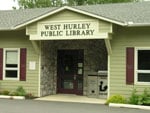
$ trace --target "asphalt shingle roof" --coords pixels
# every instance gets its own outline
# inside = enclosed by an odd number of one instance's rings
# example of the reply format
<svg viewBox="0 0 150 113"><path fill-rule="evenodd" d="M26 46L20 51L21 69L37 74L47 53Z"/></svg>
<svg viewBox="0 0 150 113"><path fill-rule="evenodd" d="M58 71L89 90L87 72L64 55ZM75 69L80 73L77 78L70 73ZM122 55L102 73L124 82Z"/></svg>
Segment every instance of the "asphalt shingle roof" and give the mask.
<svg viewBox="0 0 150 113"><path fill-rule="evenodd" d="M109 19L115 21L123 23L127 23L129 22L135 24L136 24L150 25L150 2L136 2L132 3L126 3L108 4L95 5L77 6L73 6L73 8L90 13L95 15ZM30 9L12 10L4 11L0 11L0 30L10 30L14 28L16 26L32 20L33 19L34 19L58 9L59 8L54 7L52 8L42 8Z"/></svg>
<svg viewBox="0 0 150 113"><path fill-rule="evenodd" d="M56 9L57 8L37 8L35 9L28 9L22 10L24 9L18 10L12 10L4 11L0 11L0 30L8 30L16 26L24 23L33 19L41 16L52 11Z"/></svg>
<svg viewBox="0 0 150 113"><path fill-rule="evenodd" d="M77 7L78 9L86 11L100 16L108 18L114 20L121 22L126 22L143 23L150 23L150 2L138 2L136 3L123 3L111 4L97 5L85 6L81 6Z"/></svg>

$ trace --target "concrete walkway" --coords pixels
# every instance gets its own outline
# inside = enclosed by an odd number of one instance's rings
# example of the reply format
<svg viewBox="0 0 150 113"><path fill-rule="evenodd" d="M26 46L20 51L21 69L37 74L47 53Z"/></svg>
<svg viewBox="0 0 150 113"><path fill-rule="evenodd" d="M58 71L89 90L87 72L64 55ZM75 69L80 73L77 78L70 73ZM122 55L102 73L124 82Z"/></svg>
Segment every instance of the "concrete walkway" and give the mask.
<svg viewBox="0 0 150 113"><path fill-rule="evenodd" d="M82 96L70 94L55 94L57 95L52 95L39 98L35 99L36 100L51 101L55 101L66 102L70 102L85 103L100 104L105 104L106 100L104 99L93 98L89 98L86 96Z"/></svg>

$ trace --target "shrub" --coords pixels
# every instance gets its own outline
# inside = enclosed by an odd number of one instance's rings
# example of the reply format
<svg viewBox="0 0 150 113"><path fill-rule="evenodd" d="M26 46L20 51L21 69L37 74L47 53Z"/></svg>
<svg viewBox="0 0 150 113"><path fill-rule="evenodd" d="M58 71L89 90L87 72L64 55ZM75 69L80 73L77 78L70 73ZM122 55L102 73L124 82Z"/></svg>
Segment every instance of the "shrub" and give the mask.
<svg viewBox="0 0 150 113"><path fill-rule="evenodd" d="M15 95L18 96L25 96L26 95L26 91L24 90L22 86L19 86L16 90Z"/></svg>
<svg viewBox="0 0 150 113"><path fill-rule="evenodd" d="M139 105L150 105L150 94L148 90L149 89L145 89L143 93L141 94L137 94L137 92L135 88L132 93L130 99L129 97L129 102L130 104Z"/></svg>
<svg viewBox="0 0 150 113"><path fill-rule="evenodd" d="M114 95L112 96L107 100L106 104L113 103L126 103L126 98L124 96L118 95Z"/></svg>
<svg viewBox="0 0 150 113"><path fill-rule="evenodd" d="M15 92L10 92L9 95L12 96L17 96L19 95Z"/></svg>
<svg viewBox="0 0 150 113"><path fill-rule="evenodd" d="M7 90L5 90L0 93L3 95L9 95L10 92Z"/></svg>
<svg viewBox="0 0 150 113"><path fill-rule="evenodd" d="M143 100L143 105L147 105L150 106L150 97L146 97L148 98L145 98L144 102Z"/></svg>
<svg viewBox="0 0 150 113"><path fill-rule="evenodd" d="M132 92L131 97L129 98L129 102L127 103L132 104L133 104L137 105L139 100L139 94L138 96L137 92L135 88Z"/></svg>
<svg viewBox="0 0 150 113"><path fill-rule="evenodd" d="M34 97L35 96L31 93L27 93L25 96L26 99L33 99Z"/></svg>

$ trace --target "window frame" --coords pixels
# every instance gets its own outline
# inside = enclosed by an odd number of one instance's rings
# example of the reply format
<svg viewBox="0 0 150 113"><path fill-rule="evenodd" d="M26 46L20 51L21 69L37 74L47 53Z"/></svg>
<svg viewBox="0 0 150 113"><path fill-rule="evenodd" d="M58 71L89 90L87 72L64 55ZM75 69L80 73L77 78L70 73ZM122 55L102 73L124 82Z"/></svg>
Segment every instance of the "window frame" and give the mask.
<svg viewBox="0 0 150 113"><path fill-rule="evenodd" d="M150 73L150 70L138 70L138 51L141 50L149 50L150 52L150 47L135 47L135 52L134 56L135 54L134 58L135 57L134 61L135 59L134 63L135 61L134 65L135 63L134 68L135 68L134 71L134 83L138 85L150 85L150 82L142 82L138 81L138 73Z"/></svg>
<svg viewBox="0 0 150 113"><path fill-rule="evenodd" d="M19 82L20 76L20 48L4 48L3 51L3 80L18 80ZM6 65L6 51L17 51L18 55L18 66L15 68L7 68ZM17 72L17 77L13 78L14 77L6 77L5 73L6 75L6 70L11 70L9 71L14 70L18 71Z"/></svg>

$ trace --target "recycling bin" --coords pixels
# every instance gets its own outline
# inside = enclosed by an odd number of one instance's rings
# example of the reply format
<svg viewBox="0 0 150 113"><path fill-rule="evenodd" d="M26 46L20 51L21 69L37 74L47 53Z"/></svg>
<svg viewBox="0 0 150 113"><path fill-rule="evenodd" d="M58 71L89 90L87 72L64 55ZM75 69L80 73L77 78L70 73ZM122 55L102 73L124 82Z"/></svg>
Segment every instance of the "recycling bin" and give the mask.
<svg viewBox="0 0 150 113"><path fill-rule="evenodd" d="M98 94L98 76L96 75L90 75L92 74L88 75L88 89L87 96L93 98L97 98Z"/></svg>

